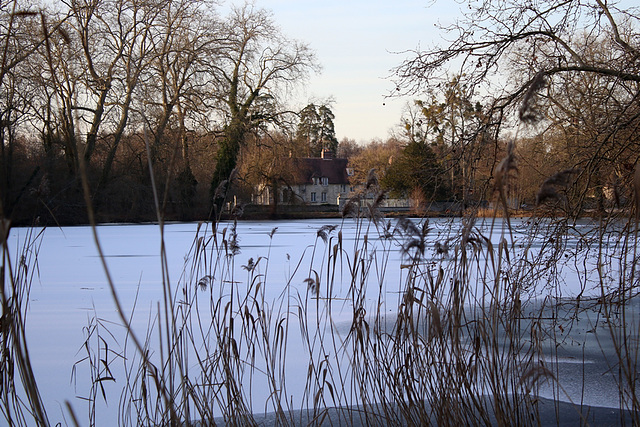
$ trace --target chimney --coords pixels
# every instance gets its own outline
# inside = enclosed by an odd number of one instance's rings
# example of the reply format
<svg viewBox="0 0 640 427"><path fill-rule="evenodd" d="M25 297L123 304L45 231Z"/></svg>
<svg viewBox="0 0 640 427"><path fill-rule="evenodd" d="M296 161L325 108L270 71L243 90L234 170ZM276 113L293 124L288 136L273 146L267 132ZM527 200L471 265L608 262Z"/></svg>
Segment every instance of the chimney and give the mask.
<svg viewBox="0 0 640 427"><path fill-rule="evenodd" d="M333 153L330 149L324 148L323 148L321 152L321 158L329 160L329 159L333 159Z"/></svg>

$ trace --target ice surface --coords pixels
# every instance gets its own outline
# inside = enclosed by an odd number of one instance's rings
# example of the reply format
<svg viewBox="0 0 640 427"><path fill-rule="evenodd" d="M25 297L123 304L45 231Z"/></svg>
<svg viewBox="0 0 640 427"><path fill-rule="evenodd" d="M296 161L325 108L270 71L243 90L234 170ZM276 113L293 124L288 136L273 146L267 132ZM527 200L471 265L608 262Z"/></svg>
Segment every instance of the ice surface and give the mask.
<svg viewBox="0 0 640 427"><path fill-rule="evenodd" d="M37 253L37 270L31 291L27 322L29 350L52 423L62 420L65 400L70 400L81 420L86 415L86 405L79 397L86 397L88 392L86 373L81 364L77 367L77 376L72 378L73 365L87 355L82 347L89 319L96 317L111 330L118 343L122 346L118 316L94 238L90 227L46 228ZM298 221L242 221L237 224L240 252L235 258L234 278L241 282L247 277L247 270L242 268L251 258L255 261L263 257L261 268L265 269L268 256L268 275L265 300L270 301L279 298L287 283L302 294L306 292L305 278L312 277L314 269L322 277L332 245L337 244L337 232L342 230L345 253L360 238L352 220L302 220ZM101 225L97 231L104 258L126 315L132 317L135 330L144 333L162 298L161 235L158 225ZM368 301L375 307L378 285L387 297L383 310L393 318L403 281L402 257L397 240L381 238L371 225L368 240L374 249L368 253L378 258L374 265L387 264L383 271L370 271L373 290ZM164 243L167 253L169 282L175 290L184 278L183 272L191 263L186 257L192 247L198 224L167 224L164 228ZM518 244L530 243L527 220L512 220L515 234L509 234L500 220L493 230L491 240L497 246L501 240ZM454 244L461 225L458 220L431 220L430 243L450 241ZM116 377L115 383L104 382L109 402L98 404L99 416L108 419L114 416L124 378ZM564 269L562 296L584 294L588 277L572 276L570 262ZM352 316L349 307L336 302L336 310L333 314L338 329L348 330ZM9 248L15 248L14 257L28 233L27 229L13 228ZM347 292L348 284L338 281L338 286L331 290L321 289L320 293L333 292L337 302ZM327 245L318 237L318 229L327 224L339 227L331 233ZM436 253L435 246L429 245L425 259L435 265L447 255ZM564 242L567 252L577 253L581 247L579 232L574 241ZM548 288L542 287L529 290L531 295L544 296ZM231 223L218 224L218 234L231 227ZM542 242L535 242L529 248L532 257ZM487 234L491 224L477 225ZM211 235L210 225L204 225L200 233L206 230ZM589 227L587 222L576 228ZM122 348L112 348L118 353Z"/></svg>

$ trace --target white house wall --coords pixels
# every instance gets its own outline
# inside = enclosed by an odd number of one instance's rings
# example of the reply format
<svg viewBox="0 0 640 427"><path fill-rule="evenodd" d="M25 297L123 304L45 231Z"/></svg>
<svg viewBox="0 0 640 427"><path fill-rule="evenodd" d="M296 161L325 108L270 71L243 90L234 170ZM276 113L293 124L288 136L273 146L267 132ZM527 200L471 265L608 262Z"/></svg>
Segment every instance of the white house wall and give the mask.
<svg viewBox="0 0 640 427"><path fill-rule="evenodd" d="M326 186L318 185L308 185L294 186L292 189L302 202L312 205L329 204L337 205L339 196L344 198L348 193L348 187L338 184L330 184ZM322 193L326 193L326 201L322 201ZM316 193L315 201L312 200L312 193Z"/></svg>

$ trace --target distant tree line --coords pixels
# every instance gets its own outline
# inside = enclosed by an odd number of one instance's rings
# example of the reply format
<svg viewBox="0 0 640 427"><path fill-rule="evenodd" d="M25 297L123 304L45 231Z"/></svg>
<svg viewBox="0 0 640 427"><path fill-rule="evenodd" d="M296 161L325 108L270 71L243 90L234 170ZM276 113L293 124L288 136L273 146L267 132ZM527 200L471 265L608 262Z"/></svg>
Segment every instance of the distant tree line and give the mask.
<svg viewBox="0 0 640 427"><path fill-rule="evenodd" d="M195 0L72 0L53 3L16 0L0 3L2 66L0 74L0 216L27 223L38 217L43 222L77 223L87 221L82 177L88 185L90 200L100 221L133 221L155 219L154 185L160 211L174 219L206 218L211 212L217 189L223 188L237 165L238 155L250 137L298 120L285 104L288 92L318 67L309 46L286 38L276 26L270 13L250 3L233 8L222 18L215 2Z"/></svg>

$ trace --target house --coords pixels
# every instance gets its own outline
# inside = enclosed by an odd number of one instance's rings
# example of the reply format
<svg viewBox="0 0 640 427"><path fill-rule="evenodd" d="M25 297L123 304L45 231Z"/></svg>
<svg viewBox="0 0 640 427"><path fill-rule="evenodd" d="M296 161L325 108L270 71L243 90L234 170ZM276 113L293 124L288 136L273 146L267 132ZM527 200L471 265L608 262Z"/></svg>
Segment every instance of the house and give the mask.
<svg viewBox="0 0 640 427"><path fill-rule="evenodd" d="M351 189L349 182L349 177L352 172L347 166L349 160L336 158L328 151L323 151L321 158L289 158L286 165L287 172L283 171L281 181L276 190L279 204L298 204L319 205L324 204L339 205L340 198L344 199L350 193ZM261 183L256 189L253 199L255 204L267 205L273 202L273 187Z"/></svg>

